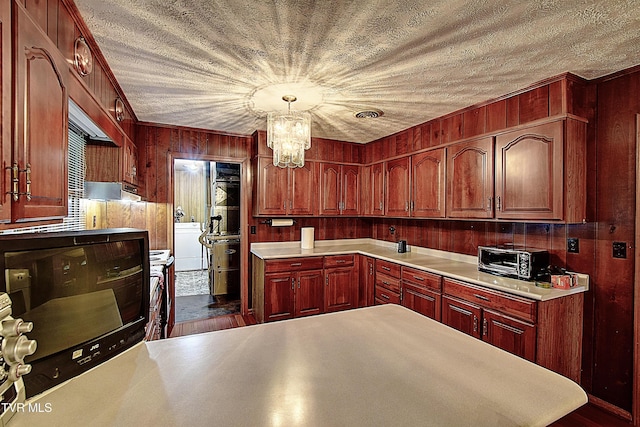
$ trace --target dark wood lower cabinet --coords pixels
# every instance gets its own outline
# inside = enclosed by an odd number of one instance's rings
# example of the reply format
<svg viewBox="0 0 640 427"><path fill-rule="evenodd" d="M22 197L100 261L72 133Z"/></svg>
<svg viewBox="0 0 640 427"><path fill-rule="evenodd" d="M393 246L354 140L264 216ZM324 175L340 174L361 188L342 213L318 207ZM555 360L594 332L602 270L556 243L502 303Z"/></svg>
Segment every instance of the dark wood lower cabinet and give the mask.
<svg viewBox="0 0 640 427"><path fill-rule="evenodd" d="M480 324L482 313L481 307L463 301L454 299L447 296L442 296L442 323L452 327L460 331L477 338L481 338L480 331Z"/></svg>
<svg viewBox="0 0 640 427"><path fill-rule="evenodd" d="M402 291L402 305L426 316L439 321L441 320L441 309L442 276L402 265L401 269Z"/></svg>
<svg viewBox="0 0 640 427"><path fill-rule="evenodd" d="M268 321L288 319L294 316L295 305L294 294L295 280L295 276L289 273L274 273L265 275L264 282L264 293L265 297L264 304L264 320Z"/></svg>
<svg viewBox="0 0 640 427"><path fill-rule="evenodd" d="M524 322L487 310L483 311L482 330L482 339L493 345L530 361L535 361L536 351L536 329L535 325Z"/></svg>
<svg viewBox="0 0 640 427"><path fill-rule="evenodd" d="M523 358L529 360L580 383L582 351L582 328L584 295L580 293L550 300L537 301L505 292L447 278L435 274L383 260L367 257L355 263L355 255L333 256L264 261L254 257L254 313L259 323L353 308L369 302L376 304L399 304ZM361 284L363 277L368 280L373 276L375 280L373 287ZM358 297L359 289L366 289L370 295Z"/></svg>
<svg viewBox="0 0 640 427"><path fill-rule="evenodd" d="M352 265L351 267L334 268L325 270L325 312L330 312L339 311L347 309L356 308L358 299L357 294L357 275Z"/></svg>
<svg viewBox="0 0 640 427"><path fill-rule="evenodd" d="M403 284L402 297L402 305L412 310L439 321L441 318L441 294L428 289L405 283Z"/></svg>
<svg viewBox="0 0 640 427"><path fill-rule="evenodd" d="M323 291L323 270L312 270L310 271L302 271L297 273L297 282L294 295L295 305L294 317L298 317L310 315L314 315L323 313L324 300Z"/></svg>

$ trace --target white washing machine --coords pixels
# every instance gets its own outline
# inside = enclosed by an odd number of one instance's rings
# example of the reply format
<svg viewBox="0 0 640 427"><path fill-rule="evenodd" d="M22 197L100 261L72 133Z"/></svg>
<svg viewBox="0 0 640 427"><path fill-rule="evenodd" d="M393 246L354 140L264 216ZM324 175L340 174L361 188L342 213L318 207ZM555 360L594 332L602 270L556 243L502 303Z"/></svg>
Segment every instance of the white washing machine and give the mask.
<svg viewBox="0 0 640 427"><path fill-rule="evenodd" d="M204 250L198 239L201 233L201 223L191 222L187 223L174 223L175 235L175 271L184 271L199 270L207 268L204 257Z"/></svg>

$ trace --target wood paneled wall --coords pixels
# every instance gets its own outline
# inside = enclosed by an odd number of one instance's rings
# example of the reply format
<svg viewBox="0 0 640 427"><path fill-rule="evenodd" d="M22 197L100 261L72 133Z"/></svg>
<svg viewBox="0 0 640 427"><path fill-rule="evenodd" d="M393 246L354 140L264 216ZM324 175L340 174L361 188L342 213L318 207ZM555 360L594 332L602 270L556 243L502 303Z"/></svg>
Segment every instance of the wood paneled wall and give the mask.
<svg viewBox="0 0 640 427"><path fill-rule="evenodd" d="M499 99L467 108L362 146L342 142L314 139L308 158L340 162L369 163L559 114L572 114L589 119L588 137L589 157L589 200L595 222L576 225L503 223L472 221L412 220L350 218L299 218L295 226L287 228L272 228L249 216L249 222L257 229L250 241L281 241L298 240L301 226L315 226L317 239L353 237L370 237L393 241L405 238L410 244L475 255L477 245L510 242L550 249L553 263L591 275L591 289L585 297L585 324L582 385L593 395L627 411L631 410L633 371L633 310L635 206L635 114L640 112L640 70L634 69L589 84L574 76L559 76ZM171 201L169 154L186 158L213 156L231 159L245 159L257 154L271 154L253 151L250 136L224 135L216 132L145 124L137 126L135 115L72 0L15 0L22 4L72 64L74 40L82 34L89 43L95 58L93 71L88 77L75 77L72 90L80 100L99 105L98 113L110 115L109 124L113 125L113 106L116 96L125 100L125 120L117 124L138 146L143 190L148 202L138 204L100 203L88 208L88 227L133 226L149 230L152 247L170 247ZM627 259L612 258L613 241L627 243ZM580 238L580 254L566 253L566 237ZM595 112L595 95L591 88L597 88L597 122ZM396 228L396 235L389 234L390 225Z"/></svg>
<svg viewBox="0 0 640 427"><path fill-rule="evenodd" d="M168 224L169 218L173 217L169 205L156 203L138 202L111 201L107 202L103 201L87 200L82 207L86 213L86 229L123 228L135 228L148 231L150 249L166 249L172 232Z"/></svg>

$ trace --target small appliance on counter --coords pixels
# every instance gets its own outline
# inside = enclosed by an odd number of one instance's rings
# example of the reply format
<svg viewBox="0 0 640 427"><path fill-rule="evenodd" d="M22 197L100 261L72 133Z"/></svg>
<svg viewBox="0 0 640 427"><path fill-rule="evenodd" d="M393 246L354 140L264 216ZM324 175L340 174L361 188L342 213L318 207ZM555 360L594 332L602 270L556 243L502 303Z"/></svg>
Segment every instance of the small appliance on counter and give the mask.
<svg viewBox="0 0 640 427"><path fill-rule="evenodd" d="M26 394L22 376L31 372L31 365L24 362L24 358L35 353L37 346L36 340L28 340L24 334L32 331L33 323L25 322L21 319L15 319L11 317L12 311L12 301L7 293L1 292L0 297L0 383L0 400L2 404L0 408L0 426L5 426L17 409L17 404L26 402Z"/></svg>
<svg viewBox="0 0 640 427"><path fill-rule="evenodd" d="M478 270L497 275L523 280L541 280L546 274L548 278L547 266L549 265L549 254L547 250L527 249L511 245L504 245L500 246L478 246Z"/></svg>
<svg viewBox="0 0 640 427"><path fill-rule="evenodd" d="M407 244L406 240L400 240L399 242L398 240L397 252L400 253L406 253L407 251Z"/></svg>

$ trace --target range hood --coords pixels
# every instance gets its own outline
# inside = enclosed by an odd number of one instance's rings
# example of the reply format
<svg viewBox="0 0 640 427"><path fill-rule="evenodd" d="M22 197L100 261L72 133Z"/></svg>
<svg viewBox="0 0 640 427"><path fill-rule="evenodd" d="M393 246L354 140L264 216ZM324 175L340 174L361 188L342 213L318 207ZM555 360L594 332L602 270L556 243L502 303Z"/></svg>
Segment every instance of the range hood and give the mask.
<svg viewBox="0 0 640 427"><path fill-rule="evenodd" d="M129 184L118 182L107 182L85 181L84 186L85 198L97 200L114 200L137 201L141 201L141 196L137 194L137 188Z"/></svg>

